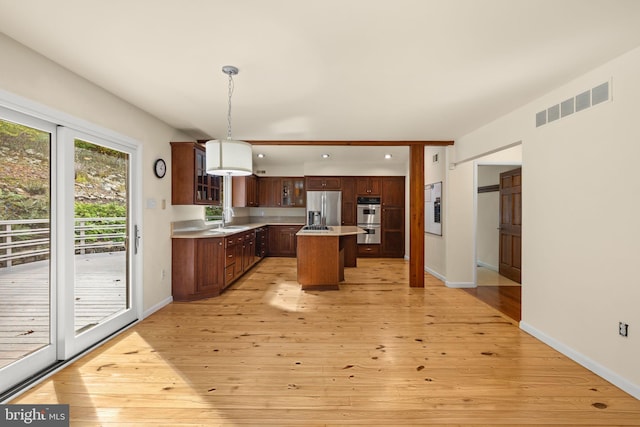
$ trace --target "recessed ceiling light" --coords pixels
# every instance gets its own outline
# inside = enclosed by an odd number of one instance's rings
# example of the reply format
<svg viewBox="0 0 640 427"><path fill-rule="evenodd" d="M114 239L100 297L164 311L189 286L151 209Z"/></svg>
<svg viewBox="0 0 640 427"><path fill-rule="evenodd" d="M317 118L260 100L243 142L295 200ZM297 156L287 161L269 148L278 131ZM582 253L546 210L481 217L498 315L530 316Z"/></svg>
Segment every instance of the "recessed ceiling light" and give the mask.
<svg viewBox="0 0 640 427"><path fill-rule="evenodd" d="M384 158L386 159L390 159L392 158L392 154L385 154Z"/></svg>
<svg viewBox="0 0 640 427"><path fill-rule="evenodd" d="M258 153L257 156L259 158L264 158L265 156L266 155L262 153Z"/></svg>
<svg viewBox="0 0 640 427"><path fill-rule="evenodd" d="M322 158L323 158L325 159L330 157L330 154L324 153L326 154L322 154Z"/></svg>

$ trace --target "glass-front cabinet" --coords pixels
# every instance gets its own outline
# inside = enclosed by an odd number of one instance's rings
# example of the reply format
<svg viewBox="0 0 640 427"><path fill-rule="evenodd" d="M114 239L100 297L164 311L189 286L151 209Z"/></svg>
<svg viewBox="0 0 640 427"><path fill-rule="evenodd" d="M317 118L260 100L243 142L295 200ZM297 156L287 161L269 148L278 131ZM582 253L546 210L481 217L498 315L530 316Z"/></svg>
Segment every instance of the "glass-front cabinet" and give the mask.
<svg viewBox="0 0 640 427"><path fill-rule="evenodd" d="M282 178L281 181L281 206L286 207L304 207L306 204L304 186L304 177L298 178Z"/></svg>
<svg viewBox="0 0 640 427"><path fill-rule="evenodd" d="M260 177L258 180L258 202L260 207L306 207L305 182L304 177Z"/></svg>
<svg viewBox="0 0 640 427"><path fill-rule="evenodd" d="M206 174L206 152L203 145L195 142L171 142L172 159L171 166L172 204L177 205L193 204L204 205L220 205L222 188L221 184L222 178L218 176L214 176Z"/></svg>

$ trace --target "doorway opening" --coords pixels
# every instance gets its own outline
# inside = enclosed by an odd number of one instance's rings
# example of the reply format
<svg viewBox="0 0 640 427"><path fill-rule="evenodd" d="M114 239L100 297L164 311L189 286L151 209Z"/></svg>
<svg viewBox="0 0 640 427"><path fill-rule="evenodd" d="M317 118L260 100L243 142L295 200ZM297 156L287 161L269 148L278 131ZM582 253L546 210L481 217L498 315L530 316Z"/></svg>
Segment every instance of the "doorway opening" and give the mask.
<svg viewBox="0 0 640 427"><path fill-rule="evenodd" d="M521 162L477 162L475 169L475 256L474 281L475 287L468 290L475 296L517 321L521 321L521 278L520 274L521 246L520 234L521 230Z"/></svg>

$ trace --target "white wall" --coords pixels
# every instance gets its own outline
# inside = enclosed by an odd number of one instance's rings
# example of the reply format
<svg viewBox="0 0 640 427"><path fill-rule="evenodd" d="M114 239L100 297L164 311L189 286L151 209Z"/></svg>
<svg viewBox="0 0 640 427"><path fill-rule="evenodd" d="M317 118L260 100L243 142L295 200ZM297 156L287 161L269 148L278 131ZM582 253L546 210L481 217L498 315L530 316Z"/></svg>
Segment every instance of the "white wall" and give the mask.
<svg viewBox="0 0 640 427"><path fill-rule="evenodd" d="M202 207L172 207L171 202L171 180L169 176L161 180L153 176L152 165L159 156L165 159L170 170L171 165L170 140L189 140L189 138L155 118L47 59L0 33L0 51L2 55L2 71L0 75L0 89L21 97L134 139L142 144L143 212L143 289L144 295L143 306L145 311L166 301L171 295L171 255L170 222L182 219L203 218ZM146 209L146 199L157 199L156 209ZM163 268L167 274L163 281L159 273ZM162 209L162 200L166 200L166 209Z"/></svg>
<svg viewBox="0 0 640 427"><path fill-rule="evenodd" d="M637 165L640 154L640 78L640 49L636 49L576 79L539 99L455 141L457 160L461 161L521 140L523 165L522 328L545 341L640 399L640 334L632 332L640 329L640 287L636 265L640 251L640 228L638 221L640 206L640 169ZM455 268L457 280L469 280L471 275L466 267L466 247L471 243L467 218L460 218L460 212L469 208L470 161L457 166L450 174L451 193L448 223L452 226L461 226L457 236L447 240L447 270ZM535 113L610 79L612 80L613 99L539 128L535 128ZM618 321L630 324L629 338L618 337Z"/></svg>
<svg viewBox="0 0 640 427"><path fill-rule="evenodd" d="M426 271L444 281L446 275L445 248L444 224L445 212L448 208L448 202L446 196L446 172L448 163L447 158L447 147L425 147L424 153L425 157L425 184L430 184L442 181L443 187L441 219L443 218L443 236L425 233L424 238L425 258L424 263ZM433 157L436 153L438 156L438 163L433 163Z"/></svg>

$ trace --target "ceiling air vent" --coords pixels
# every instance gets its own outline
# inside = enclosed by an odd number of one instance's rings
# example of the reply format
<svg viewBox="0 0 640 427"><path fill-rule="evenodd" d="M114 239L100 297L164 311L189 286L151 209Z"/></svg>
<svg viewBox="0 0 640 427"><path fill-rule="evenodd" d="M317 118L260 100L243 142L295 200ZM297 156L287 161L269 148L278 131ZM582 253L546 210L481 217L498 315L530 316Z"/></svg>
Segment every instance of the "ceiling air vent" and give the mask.
<svg viewBox="0 0 640 427"><path fill-rule="evenodd" d="M611 100L610 81L601 84L589 90L587 90L571 98L565 100L558 104L552 106L545 110L536 113L536 127L539 127L596 105Z"/></svg>

